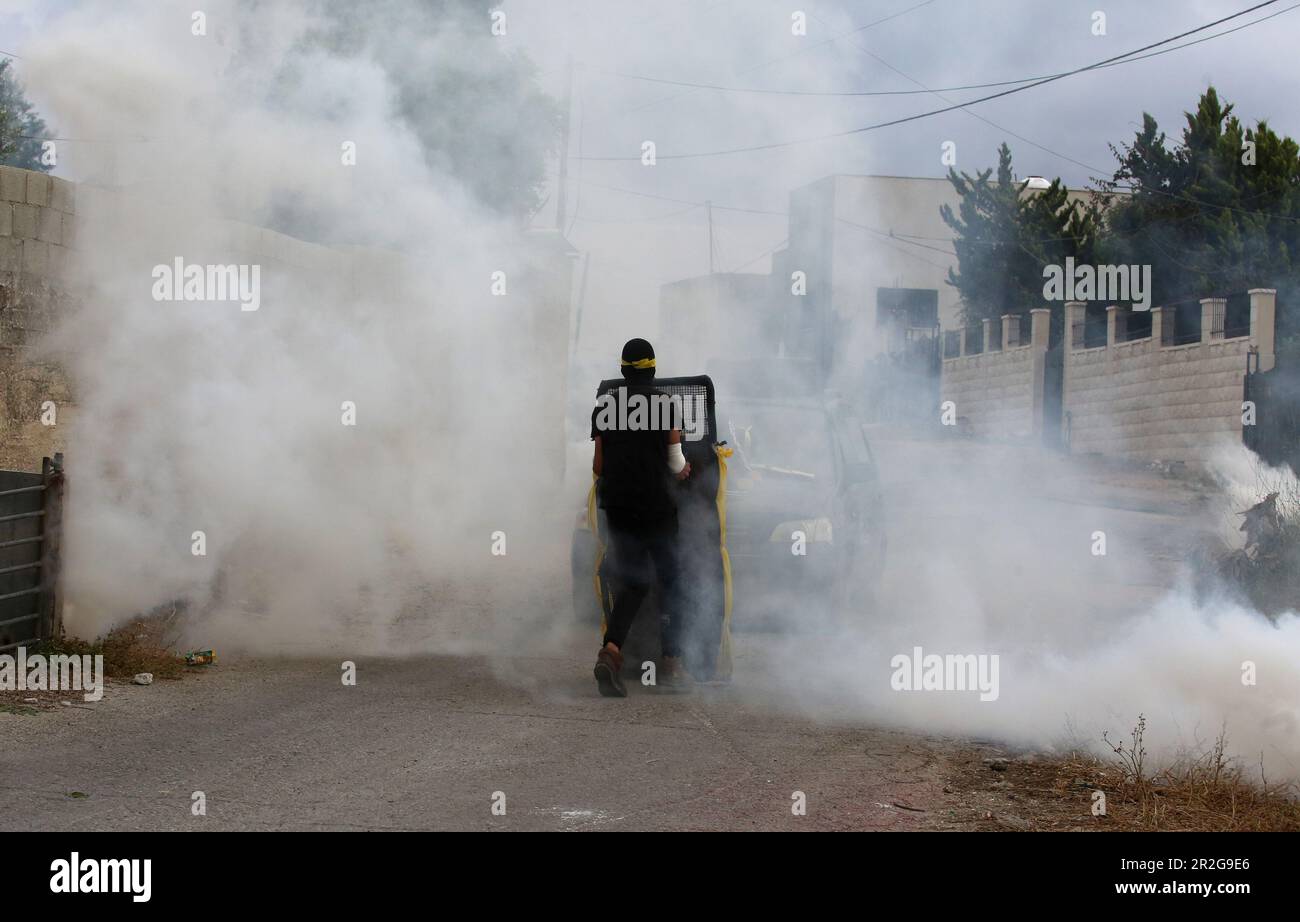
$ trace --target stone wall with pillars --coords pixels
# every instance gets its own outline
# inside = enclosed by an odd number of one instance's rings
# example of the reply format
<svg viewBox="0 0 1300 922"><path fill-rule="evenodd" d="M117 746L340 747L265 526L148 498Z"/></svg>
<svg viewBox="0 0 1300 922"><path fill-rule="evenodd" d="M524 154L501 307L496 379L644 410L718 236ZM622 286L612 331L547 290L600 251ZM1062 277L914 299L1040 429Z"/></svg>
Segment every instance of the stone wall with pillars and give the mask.
<svg viewBox="0 0 1300 922"><path fill-rule="evenodd" d="M1108 308L1107 345L1089 349L1075 342L1075 322L1086 307L1078 302L1066 303L1063 400L1064 426L1071 454L1095 453L1134 460L1184 461L1195 465L1206 461L1221 444L1241 441L1243 388L1249 351L1259 352L1261 371L1273 367L1275 292L1269 289L1250 290L1250 330L1248 335L1225 340L1221 324L1212 321L1223 316L1223 299L1201 299L1201 336L1198 341L1176 345L1165 335L1174 318L1172 308L1153 308L1151 336L1124 342L1125 314L1119 307Z"/></svg>
<svg viewBox="0 0 1300 922"><path fill-rule="evenodd" d="M944 359L942 365L941 402L953 402L961 426L977 437L1029 439L1042 432L1045 361L1048 341L1050 311L1044 309L1031 310L1031 332L1028 343L1018 344L1018 316L1004 315L999 322L984 320L984 352L967 355L968 342L964 330L961 338L962 355Z"/></svg>

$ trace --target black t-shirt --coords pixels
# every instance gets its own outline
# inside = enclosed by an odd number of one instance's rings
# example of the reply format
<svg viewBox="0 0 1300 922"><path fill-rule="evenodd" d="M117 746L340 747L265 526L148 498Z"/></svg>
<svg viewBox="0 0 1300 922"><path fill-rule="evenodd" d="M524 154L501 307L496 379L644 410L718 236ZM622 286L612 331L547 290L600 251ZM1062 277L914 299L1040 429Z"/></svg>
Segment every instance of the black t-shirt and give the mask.
<svg viewBox="0 0 1300 922"><path fill-rule="evenodd" d="M680 405L666 394L650 385L627 384L606 394L593 410L591 436L602 438L602 471L599 483L600 506L621 524L654 526L676 519L676 506L671 490L671 475L667 465L668 436L671 430L682 426Z"/></svg>

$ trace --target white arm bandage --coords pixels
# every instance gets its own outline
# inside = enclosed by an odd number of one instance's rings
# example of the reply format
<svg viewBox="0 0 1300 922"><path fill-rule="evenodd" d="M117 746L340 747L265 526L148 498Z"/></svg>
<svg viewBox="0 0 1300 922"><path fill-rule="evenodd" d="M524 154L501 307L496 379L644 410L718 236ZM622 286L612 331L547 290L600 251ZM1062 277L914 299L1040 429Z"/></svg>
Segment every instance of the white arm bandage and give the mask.
<svg viewBox="0 0 1300 922"><path fill-rule="evenodd" d="M668 445L667 459L668 467L673 474L678 474L683 470L686 464L686 460L683 454L681 443L672 443Z"/></svg>

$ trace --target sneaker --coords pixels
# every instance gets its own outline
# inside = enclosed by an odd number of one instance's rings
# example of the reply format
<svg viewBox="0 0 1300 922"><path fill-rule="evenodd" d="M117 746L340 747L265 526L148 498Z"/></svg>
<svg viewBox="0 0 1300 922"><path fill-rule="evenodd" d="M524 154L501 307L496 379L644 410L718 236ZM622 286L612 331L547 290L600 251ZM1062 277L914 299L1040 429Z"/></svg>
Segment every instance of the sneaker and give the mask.
<svg viewBox="0 0 1300 922"><path fill-rule="evenodd" d="M623 654L611 650L607 647L602 647L598 653L597 661L593 671L601 695L607 697L627 697L627 692L621 677L623 662Z"/></svg>
<svg viewBox="0 0 1300 922"><path fill-rule="evenodd" d="M692 688L695 684L693 677L686 669L681 658L666 656L662 658L657 675L657 684L671 690L686 690Z"/></svg>

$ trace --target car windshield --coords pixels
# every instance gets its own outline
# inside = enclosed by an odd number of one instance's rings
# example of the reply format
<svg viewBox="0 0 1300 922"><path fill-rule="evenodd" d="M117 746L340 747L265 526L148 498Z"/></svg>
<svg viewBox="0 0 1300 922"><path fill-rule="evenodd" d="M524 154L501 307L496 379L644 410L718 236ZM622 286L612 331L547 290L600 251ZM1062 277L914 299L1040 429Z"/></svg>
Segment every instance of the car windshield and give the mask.
<svg viewBox="0 0 1300 922"><path fill-rule="evenodd" d="M739 404L719 411L720 437L737 450L743 464L756 471L792 477L813 478L829 478L833 470L832 447L825 416L820 409L810 408Z"/></svg>

